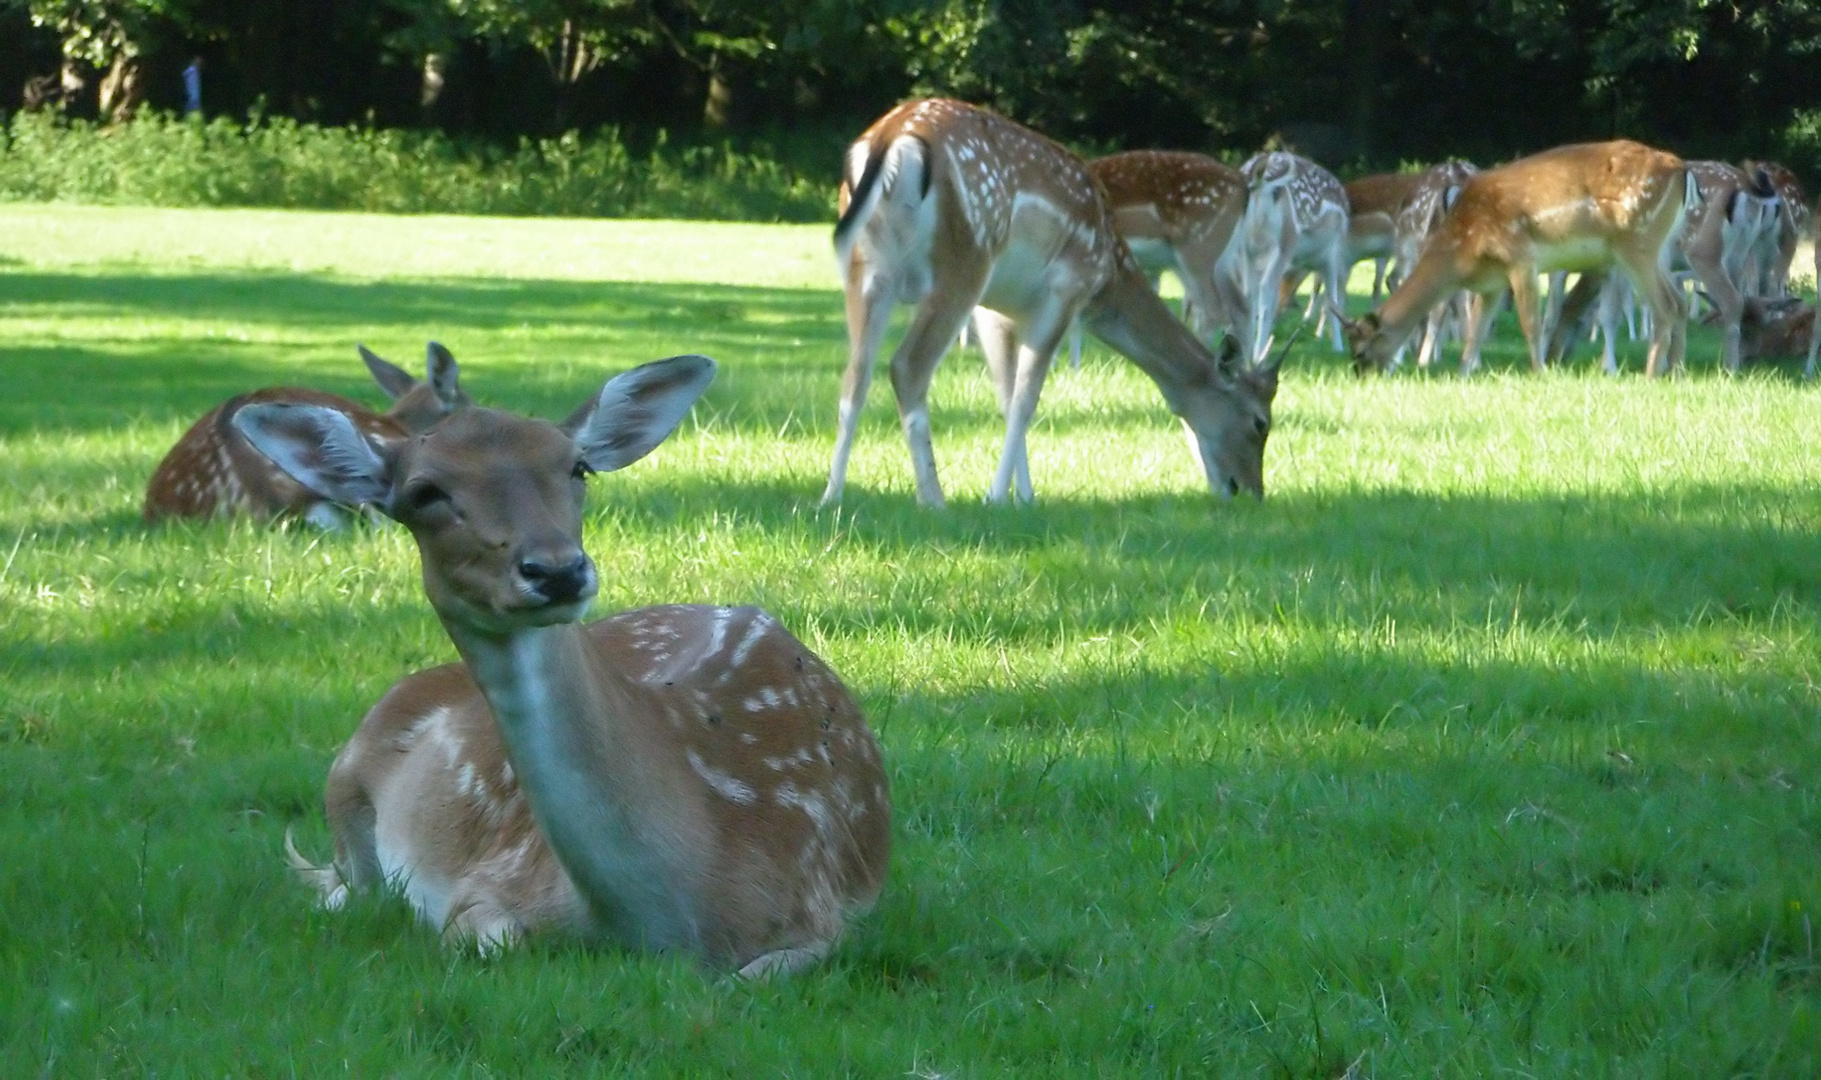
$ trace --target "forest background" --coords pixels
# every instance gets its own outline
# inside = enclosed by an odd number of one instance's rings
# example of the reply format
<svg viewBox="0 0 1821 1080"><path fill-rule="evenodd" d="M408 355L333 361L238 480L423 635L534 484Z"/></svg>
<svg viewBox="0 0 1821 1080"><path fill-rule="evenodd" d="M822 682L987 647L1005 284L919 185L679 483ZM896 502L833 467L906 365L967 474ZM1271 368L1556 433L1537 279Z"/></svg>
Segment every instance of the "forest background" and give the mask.
<svg viewBox="0 0 1821 1080"><path fill-rule="evenodd" d="M988 105L1089 153L1151 146L1198 150L1236 158L1276 141L1348 174L1459 155L1486 164L1565 142L1630 135L1694 158L1778 157L1808 179L1821 176L1821 2L1725 3L1708 0L1347 0L1331 4L1274 0L943 0L0 0L0 101L14 152L45 139L41 126L23 134L21 112L99 128L150 112L184 111L183 69L201 58L204 116L231 123L406 133L454 160L512 156L574 132L634 155L705 146L783 171L774 193L800 185L796 196L692 207L700 215L811 219L824 214L841 146L898 99L937 92ZM577 208L536 193L476 211L541 212L640 213L637 199ZM13 183L12 197L83 197L41 177ZM280 197L232 193L216 201L284 203Z"/></svg>

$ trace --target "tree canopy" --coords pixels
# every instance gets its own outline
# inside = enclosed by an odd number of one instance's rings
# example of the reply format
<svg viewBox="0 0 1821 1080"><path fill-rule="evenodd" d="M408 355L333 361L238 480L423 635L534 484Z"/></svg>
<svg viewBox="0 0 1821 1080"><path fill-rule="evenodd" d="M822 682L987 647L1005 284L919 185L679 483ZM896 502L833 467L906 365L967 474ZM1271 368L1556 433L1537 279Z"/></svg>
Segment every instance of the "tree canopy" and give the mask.
<svg viewBox="0 0 1821 1080"><path fill-rule="evenodd" d="M1821 167L1821 0L1721 4L1715 0L1344 0L1335 4L1282 0L535 0L0 0L0 111L37 106L117 120L144 106L182 108L181 72L195 56L205 61L204 111L237 115L253 110L321 122L423 127L500 142L611 123L633 133L716 131L738 136L845 138L895 101L916 94L948 94L984 104L1086 149L1164 146L1239 154L1276 138L1339 168L1381 167L1457 154L1488 162L1570 140L1630 135L1694 156L1782 155L1809 172Z"/></svg>

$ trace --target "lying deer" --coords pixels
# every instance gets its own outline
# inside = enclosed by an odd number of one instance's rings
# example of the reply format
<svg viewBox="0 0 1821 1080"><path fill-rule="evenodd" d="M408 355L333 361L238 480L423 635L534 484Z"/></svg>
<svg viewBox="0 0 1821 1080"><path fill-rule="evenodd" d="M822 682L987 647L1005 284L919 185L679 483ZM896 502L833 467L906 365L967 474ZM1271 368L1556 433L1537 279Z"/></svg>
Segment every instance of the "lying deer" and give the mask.
<svg viewBox="0 0 1821 1080"><path fill-rule="evenodd" d="M347 524L347 510L310 492L249 445L232 422L239 411L250 404L293 403L327 407L345 413L363 433L396 437L425 430L455 409L471 404L459 385L459 368L453 356L441 345L432 341L427 348L428 381L421 381L361 346L356 346L376 382L395 404L382 415L351 399L307 389L288 387L264 389L233 397L200 418L162 459L148 483L142 518L149 523L161 518L247 515L264 518L294 517L331 530Z"/></svg>
<svg viewBox="0 0 1821 1080"><path fill-rule="evenodd" d="M243 407L232 422L257 449L323 500L374 506L410 529L421 553L425 591L463 660L403 678L370 711L329 772L325 803L336 846L332 864L313 866L285 841L294 869L334 908L353 891L392 883L444 938L500 948L530 932L553 931L650 951L680 951L750 977L790 972L819 961L837 941L849 916L872 905L885 881L890 839L888 783L876 742L853 698L829 667L763 610L669 605L628 611L584 626L580 621L598 587L598 570L580 545L586 477L632 464L668 437L715 374L709 358L683 355L620 374L560 426L485 408L461 410L415 438L363 431L343 411L315 406L264 403Z"/></svg>

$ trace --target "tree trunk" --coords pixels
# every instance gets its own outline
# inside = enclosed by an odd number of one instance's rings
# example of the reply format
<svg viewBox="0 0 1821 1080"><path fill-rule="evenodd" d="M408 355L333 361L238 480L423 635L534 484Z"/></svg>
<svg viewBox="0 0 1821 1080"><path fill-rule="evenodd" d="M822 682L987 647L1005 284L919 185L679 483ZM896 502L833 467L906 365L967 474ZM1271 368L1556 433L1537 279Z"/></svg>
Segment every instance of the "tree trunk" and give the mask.
<svg viewBox="0 0 1821 1080"><path fill-rule="evenodd" d="M703 125L710 130L721 130L726 128L729 122L733 100L733 91L726 74L721 58L718 54L709 61L708 85L703 114Z"/></svg>
<svg viewBox="0 0 1821 1080"><path fill-rule="evenodd" d="M143 98L142 69L137 57L122 52L116 54L114 61L99 85L99 113L104 122L111 124L130 120L141 103Z"/></svg>

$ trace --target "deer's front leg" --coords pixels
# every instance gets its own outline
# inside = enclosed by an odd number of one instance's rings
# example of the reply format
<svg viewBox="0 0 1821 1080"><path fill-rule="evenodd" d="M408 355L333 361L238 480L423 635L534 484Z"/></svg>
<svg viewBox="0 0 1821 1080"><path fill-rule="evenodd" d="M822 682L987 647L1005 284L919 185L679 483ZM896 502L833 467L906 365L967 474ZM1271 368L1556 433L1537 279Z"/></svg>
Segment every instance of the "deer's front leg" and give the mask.
<svg viewBox="0 0 1821 1080"><path fill-rule="evenodd" d="M1052 292L1051 297L1034 315L1027 317L1022 328L1023 343L1018 347L1012 392L1006 414L1006 434L999 466L987 497L989 503L1003 503L1017 480L1017 502L1030 503L1035 496L1030 482L1026 436L1054 353L1075 313L1072 307L1055 299Z"/></svg>
<svg viewBox="0 0 1821 1080"><path fill-rule="evenodd" d="M1512 268L1508 276L1514 308L1519 318L1521 330L1526 343L1532 368L1537 372L1545 369L1543 353L1546 344L1541 324L1543 319L1540 309L1541 299L1535 267L1520 265Z"/></svg>

